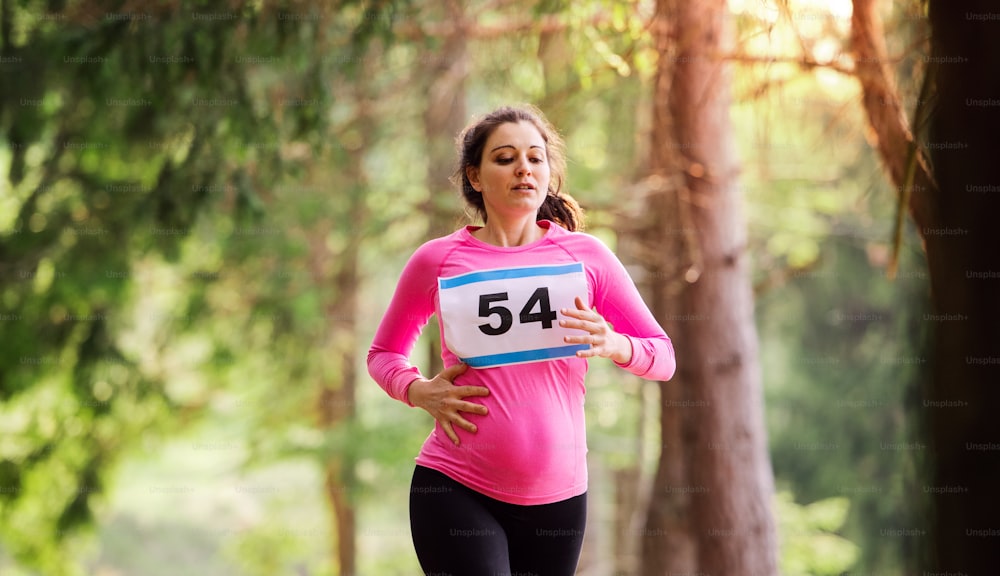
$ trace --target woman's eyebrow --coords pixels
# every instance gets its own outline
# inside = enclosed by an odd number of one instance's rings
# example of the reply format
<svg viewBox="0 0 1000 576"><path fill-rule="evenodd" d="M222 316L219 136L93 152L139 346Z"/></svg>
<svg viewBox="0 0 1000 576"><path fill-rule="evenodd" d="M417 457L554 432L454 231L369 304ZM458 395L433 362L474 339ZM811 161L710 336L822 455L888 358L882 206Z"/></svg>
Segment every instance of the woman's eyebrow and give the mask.
<svg viewBox="0 0 1000 576"><path fill-rule="evenodd" d="M509 148L516 149L513 145L509 144L504 144L506 145L501 145L494 148L494 149L490 150L491 153L502 148ZM539 145L531 145L528 149L535 148L536 148L544 150L544 147Z"/></svg>

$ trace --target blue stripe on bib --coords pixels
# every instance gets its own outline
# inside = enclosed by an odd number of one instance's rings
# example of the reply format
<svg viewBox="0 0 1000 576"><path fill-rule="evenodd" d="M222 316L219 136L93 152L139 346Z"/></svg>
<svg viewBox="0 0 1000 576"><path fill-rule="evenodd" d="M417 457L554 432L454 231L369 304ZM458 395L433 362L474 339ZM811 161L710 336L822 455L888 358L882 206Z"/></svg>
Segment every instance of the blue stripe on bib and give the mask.
<svg viewBox="0 0 1000 576"><path fill-rule="evenodd" d="M578 344L560 347L522 351L465 358L459 358L462 362L472 367L478 367L521 363L568 357L574 357L576 351L590 349L590 344Z"/></svg>
<svg viewBox="0 0 1000 576"><path fill-rule="evenodd" d="M551 276L574 273L583 271L583 264L578 262L562 265L540 266L492 270L468 273L463 275L447 278L439 278L439 289L446 289L483 281L519 278L538 276Z"/></svg>

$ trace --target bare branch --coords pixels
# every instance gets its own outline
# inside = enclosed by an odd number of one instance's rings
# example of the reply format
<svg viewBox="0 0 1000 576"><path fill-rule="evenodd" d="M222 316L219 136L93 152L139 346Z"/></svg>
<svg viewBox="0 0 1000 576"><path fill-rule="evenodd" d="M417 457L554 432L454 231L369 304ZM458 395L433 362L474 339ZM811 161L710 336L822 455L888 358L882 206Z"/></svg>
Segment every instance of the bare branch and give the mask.
<svg viewBox="0 0 1000 576"><path fill-rule="evenodd" d="M749 64L793 64L807 70L812 70L818 68L829 69L843 74L852 76L856 74L856 67L845 66L835 61L822 62L814 59L808 56L758 56L741 53L723 54L722 59L735 62Z"/></svg>
<svg viewBox="0 0 1000 576"><path fill-rule="evenodd" d="M909 210L921 233L924 229L933 227L934 216L932 208L932 200L937 194L937 185L931 173L924 154L917 146L901 104L901 100L895 86L885 44L882 24L875 0L853 0L851 43L855 58L855 69L862 88L864 105L877 149L898 193L903 196L909 193ZM909 184L907 177L907 156L915 149L915 172Z"/></svg>
<svg viewBox="0 0 1000 576"><path fill-rule="evenodd" d="M459 22L437 22L421 24L413 22L402 23L393 30L396 35L409 40L415 40L428 37L450 37L463 28L468 39L491 39L508 35L528 32L537 33L552 33L561 31L570 27L570 22L556 13L536 18L514 19L491 24L481 24L466 19ZM602 13L594 16L583 24L593 26L611 23L611 16Z"/></svg>

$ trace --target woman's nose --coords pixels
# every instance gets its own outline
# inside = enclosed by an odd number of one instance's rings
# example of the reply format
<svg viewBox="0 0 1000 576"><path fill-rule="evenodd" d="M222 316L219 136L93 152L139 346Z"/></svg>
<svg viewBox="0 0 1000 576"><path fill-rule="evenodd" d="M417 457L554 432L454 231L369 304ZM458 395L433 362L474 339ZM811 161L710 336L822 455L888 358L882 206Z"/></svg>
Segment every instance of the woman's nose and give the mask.
<svg viewBox="0 0 1000 576"><path fill-rule="evenodd" d="M518 164L516 171L516 175L521 176L530 174L530 165L525 159Z"/></svg>

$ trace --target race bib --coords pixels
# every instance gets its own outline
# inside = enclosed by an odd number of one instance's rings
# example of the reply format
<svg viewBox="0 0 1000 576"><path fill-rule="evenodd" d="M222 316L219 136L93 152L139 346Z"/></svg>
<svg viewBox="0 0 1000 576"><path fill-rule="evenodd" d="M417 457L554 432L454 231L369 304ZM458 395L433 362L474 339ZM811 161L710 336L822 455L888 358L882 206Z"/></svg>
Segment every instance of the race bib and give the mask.
<svg viewBox="0 0 1000 576"><path fill-rule="evenodd" d="M442 324L446 346L463 362L478 368L549 360L574 356L577 351L589 348L588 344L565 344L563 336L586 334L581 330L561 327L558 322L560 308L575 308L574 298L578 296L587 301L588 286L582 262L566 264L509 268L478 271L438 280Z"/></svg>

